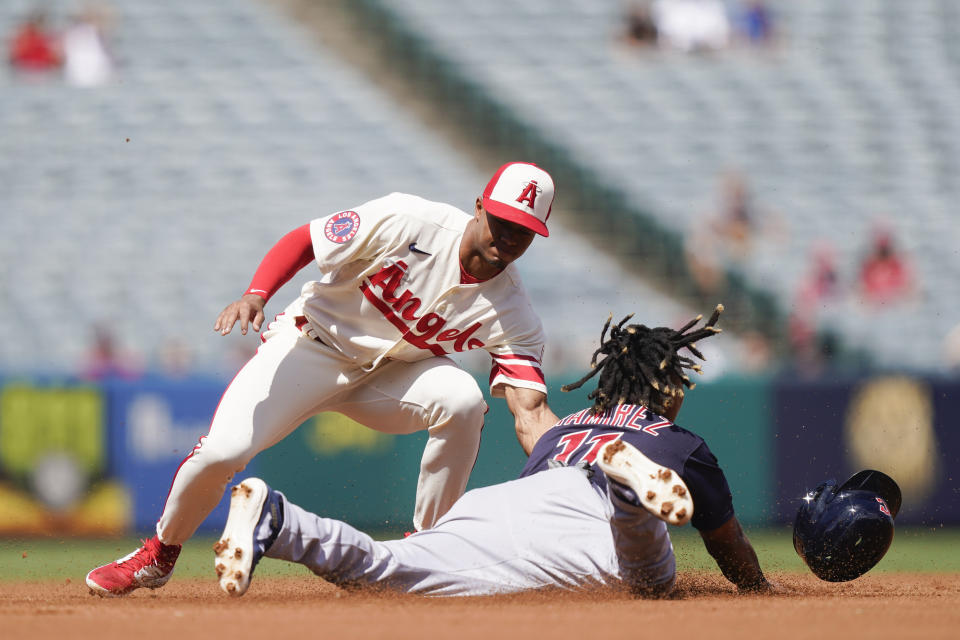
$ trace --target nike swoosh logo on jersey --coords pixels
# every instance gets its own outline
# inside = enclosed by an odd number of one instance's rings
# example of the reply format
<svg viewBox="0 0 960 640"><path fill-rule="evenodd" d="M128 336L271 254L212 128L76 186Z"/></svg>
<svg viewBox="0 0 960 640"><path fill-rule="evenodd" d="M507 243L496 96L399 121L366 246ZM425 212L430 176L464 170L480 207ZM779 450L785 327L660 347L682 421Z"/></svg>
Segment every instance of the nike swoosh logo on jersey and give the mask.
<svg viewBox="0 0 960 640"><path fill-rule="evenodd" d="M416 246L416 242L413 242L409 244L408 249L413 252L416 253L424 255L432 255L432 254L417 248Z"/></svg>

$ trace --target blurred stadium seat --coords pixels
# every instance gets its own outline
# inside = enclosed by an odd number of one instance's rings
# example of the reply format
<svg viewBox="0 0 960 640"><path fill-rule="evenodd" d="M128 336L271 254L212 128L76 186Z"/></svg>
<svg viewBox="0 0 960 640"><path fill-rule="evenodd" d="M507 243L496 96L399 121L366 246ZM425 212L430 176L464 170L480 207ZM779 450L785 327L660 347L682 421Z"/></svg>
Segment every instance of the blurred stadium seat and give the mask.
<svg viewBox="0 0 960 640"><path fill-rule="evenodd" d="M875 221L883 217L892 224L899 246L911 257L920 287L919 299L907 306L873 309L843 299L820 317L824 327L836 330L848 344L868 350L880 366L942 370L941 340L960 317L960 262L956 250L960 228L950 210L960 195L957 170L960 165L960 57L951 32L960 11L954 3L932 0L843 3L826 0L770 2L784 37L775 49L761 52L737 48L706 57L663 51L626 51L618 42L626 3L573 0L516 3L509 0L392 0L389 4L378 0L367 4L382 5L431 43L435 50L542 136L563 146L585 167L593 169L675 229L684 233L710 208L718 174L732 166L747 175L757 199L783 214L789 225L784 243L760 248L747 256L743 271L748 281L776 294L789 310L814 243L827 238L841 255L841 278L850 285L856 280L856 262L868 246Z"/></svg>
<svg viewBox="0 0 960 640"><path fill-rule="evenodd" d="M118 63L117 79L107 86L80 90L53 79L31 83L0 69L0 291L6 292L7 339L0 342L0 372L75 372L96 323L110 323L119 341L154 361L163 345L176 338L192 346L200 372L233 373L226 346L211 330L217 312L241 293L260 258L279 236L319 215L346 208L397 189L470 208L493 167L475 167L426 126L399 110L387 95L270 8L254 1L128 0L114 4L117 21L111 40ZM557 367L583 366L598 336L597 313L628 313L642 301L645 322L672 322L690 311L628 276L605 257L561 232L536 244L521 267L557 352ZM0 3L0 34L8 34L33 3L17 0ZM302 274L276 296L267 311L278 314L306 278ZM52 4L52 23L63 23L67 5ZM243 344L251 350L257 341L249 336Z"/></svg>

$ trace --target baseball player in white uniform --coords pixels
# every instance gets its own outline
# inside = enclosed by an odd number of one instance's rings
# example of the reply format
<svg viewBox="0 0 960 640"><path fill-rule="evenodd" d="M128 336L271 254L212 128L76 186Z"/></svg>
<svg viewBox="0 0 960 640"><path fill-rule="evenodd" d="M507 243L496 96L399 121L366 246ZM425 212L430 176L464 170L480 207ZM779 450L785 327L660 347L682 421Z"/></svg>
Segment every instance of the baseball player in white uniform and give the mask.
<svg viewBox="0 0 960 640"><path fill-rule="evenodd" d="M726 577L742 591L770 591L754 551L735 517L731 492L720 465L702 438L674 423L683 401L683 386L693 387L683 369L699 369L692 359L678 353L682 348L702 358L694 343L716 333L720 307L703 327L690 330L700 317L679 330L619 324L595 354L591 373L570 387L575 389L594 374L601 373L593 405L563 418L540 438L518 479L468 492L433 527L399 540L380 542L343 522L307 512L256 478L248 478L232 489L231 508L222 537L215 547L215 566L222 590L235 597L247 591L255 564L264 556L301 563L323 578L346 587L374 584L405 593L447 596L500 594L549 587L588 589L601 585L623 585L638 595L659 596L669 593L675 580L675 559L666 524L682 525L689 521L700 533L706 547Z"/></svg>
<svg viewBox="0 0 960 640"><path fill-rule="evenodd" d="M264 331L261 346L226 389L208 432L177 470L155 536L130 555L90 571L85 582L99 595L124 595L140 587L158 588L168 581L182 545L218 503L228 482L259 452L278 442L311 416L333 410L374 429L398 435L427 429L429 435L422 458L413 519L416 530L430 529L462 494L477 456L486 405L474 378L446 356L455 352L484 348L492 357L490 388L493 397L504 397L513 415L518 438L526 453L556 420L546 401L546 387L541 366L545 337L513 262L522 255L537 234L545 237L555 189L550 174L530 163L514 162L502 166L492 177L470 215L454 207L398 192L313 221L286 235L264 258L244 296L220 313L214 328L225 336L239 320L241 333L260 330L265 302L300 269L315 260L323 277L304 285L300 295Z"/></svg>

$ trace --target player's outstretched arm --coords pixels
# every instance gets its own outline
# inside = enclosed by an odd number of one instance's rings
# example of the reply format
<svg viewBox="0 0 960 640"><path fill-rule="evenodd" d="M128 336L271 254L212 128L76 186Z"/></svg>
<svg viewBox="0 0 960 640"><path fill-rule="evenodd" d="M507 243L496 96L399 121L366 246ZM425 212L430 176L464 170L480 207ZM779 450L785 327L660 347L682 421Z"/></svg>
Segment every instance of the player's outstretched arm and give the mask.
<svg viewBox="0 0 960 640"><path fill-rule="evenodd" d="M257 294L245 294L238 300L228 305L219 315L214 327L214 331L219 331L221 335L226 335L231 332L235 324L239 321L242 335L247 335L248 325L256 332L260 331L264 318L263 309L267 301Z"/></svg>
<svg viewBox="0 0 960 640"><path fill-rule="evenodd" d="M724 576L744 592L772 592L774 588L763 575L758 558L751 544L744 533L736 517L732 516L725 524L714 530L700 532L707 550L717 563Z"/></svg>
<svg viewBox="0 0 960 640"><path fill-rule="evenodd" d="M287 234L271 248L259 265L247 290L241 298L227 306L218 317L213 329L224 335L228 335L239 320L242 334L246 335L249 325L255 332L259 331L264 319L263 309L266 303L281 286L287 282L301 269L314 260L314 255L310 232L310 224L302 226Z"/></svg>
<svg viewBox="0 0 960 640"><path fill-rule="evenodd" d="M547 396L542 392L530 389L514 387L507 385L504 390L508 407L515 418L515 426L518 439L525 453L529 456L534 446L541 436L559 421L547 403Z"/></svg>

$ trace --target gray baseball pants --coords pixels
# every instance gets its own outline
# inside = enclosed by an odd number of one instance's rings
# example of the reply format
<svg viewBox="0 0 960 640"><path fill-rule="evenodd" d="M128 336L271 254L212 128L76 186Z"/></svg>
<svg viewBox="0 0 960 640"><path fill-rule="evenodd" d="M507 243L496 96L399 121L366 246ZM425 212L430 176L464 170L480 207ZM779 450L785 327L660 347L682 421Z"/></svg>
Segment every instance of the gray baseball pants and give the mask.
<svg viewBox="0 0 960 640"><path fill-rule="evenodd" d="M265 556L303 564L328 581L345 586L377 584L400 592L440 596L492 595L551 587L582 589L600 585L658 587L661 592L669 591L675 579L675 558L665 524L643 509L601 492L579 468L554 468L525 478L467 492L433 527L400 540L380 542L341 521L320 517L286 501L283 528Z"/></svg>

